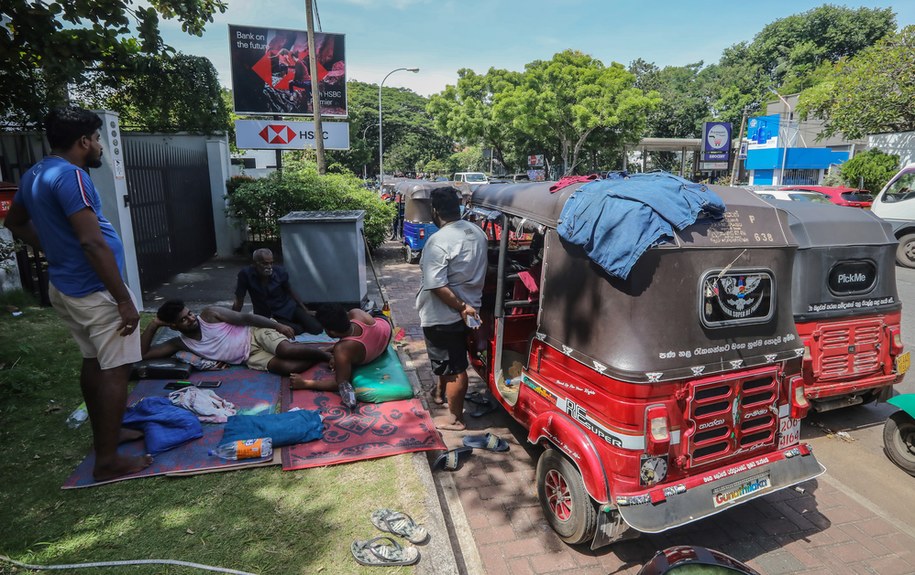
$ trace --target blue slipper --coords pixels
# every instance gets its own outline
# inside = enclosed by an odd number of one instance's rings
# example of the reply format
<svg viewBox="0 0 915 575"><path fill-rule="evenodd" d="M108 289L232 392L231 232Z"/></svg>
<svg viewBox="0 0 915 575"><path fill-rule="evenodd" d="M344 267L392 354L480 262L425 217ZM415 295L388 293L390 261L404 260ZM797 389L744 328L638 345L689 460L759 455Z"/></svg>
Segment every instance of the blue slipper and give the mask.
<svg viewBox="0 0 915 575"><path fill-rule="evenodd" d="M471 435L463 437L463 444L468 447L475 448L484 449L495 452L504 452L509 450L509 444L501 438L491 433L483 435Z"/></svg>
<svg viewBox="0 0 915 575"><path fill-rule="evenodd" d="M456 471L474 450L470 447L460 447L441 454L436 460L432 466L436 469L444 469L450 471Z"/></svg>

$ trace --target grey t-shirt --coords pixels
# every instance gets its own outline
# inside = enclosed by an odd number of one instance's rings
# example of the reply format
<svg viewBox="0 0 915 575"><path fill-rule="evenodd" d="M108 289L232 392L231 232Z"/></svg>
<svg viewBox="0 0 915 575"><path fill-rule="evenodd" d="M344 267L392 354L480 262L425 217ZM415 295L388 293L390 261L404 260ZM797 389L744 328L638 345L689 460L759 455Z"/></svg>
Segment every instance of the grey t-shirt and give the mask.
<svg viewBox="0 0 915 575"><path fill-rule="evenodd" d="M451 324L461 320L460 313L452 309L429 290L448 286L458 298L479 310L487 267L487 237L480 227L468 221L458 220L447 224L429 237L422 251L420 262L422 276L420 288L416 296L415 303L422 327Z"/></svg>

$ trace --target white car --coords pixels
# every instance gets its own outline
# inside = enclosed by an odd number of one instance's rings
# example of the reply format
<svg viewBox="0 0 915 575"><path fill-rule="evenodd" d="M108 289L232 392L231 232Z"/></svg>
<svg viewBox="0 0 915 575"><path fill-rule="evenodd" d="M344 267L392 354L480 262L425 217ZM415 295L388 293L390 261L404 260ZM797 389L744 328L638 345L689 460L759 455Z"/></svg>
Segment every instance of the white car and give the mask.
<svg viewBox="0 0 915 575"><path fill-rule="evenodd" d="M915 164L909 164L901 169L884 187L874 200L872 207L873 213L890 223L893 227L895 237L900 241L897 251L896 260L899 265L915 269Z"/></svg>
<svg viewBox="0 0 915 575"><path fill-rule="evenodd" d="M453 174L452 181L457 182L464 182L470 184L484 184L489 182L488 176L481 172L460 172Z"/></svg>
<svg viewBox="0 0 915 575"><path fill-rule="evenodd" d="M819 203L832 204L831 200L824 194L818 192L787 190L752 190L764 200L780 200L797 201Z"/></svg>

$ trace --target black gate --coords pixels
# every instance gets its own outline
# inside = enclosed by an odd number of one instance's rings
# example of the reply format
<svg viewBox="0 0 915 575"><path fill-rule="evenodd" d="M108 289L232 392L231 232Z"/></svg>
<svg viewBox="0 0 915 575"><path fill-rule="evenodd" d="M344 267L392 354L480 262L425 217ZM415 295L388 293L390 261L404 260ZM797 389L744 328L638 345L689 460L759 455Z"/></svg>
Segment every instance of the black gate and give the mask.
<svg viewBox="0 0 915 575"><path fill-rule="evenodd" d="M185 272L213 257L216 251L216 245L206 148L193 148L175 145L160 137L124 134L125 170L141 285L146 289L156 287L178 273Z"/></svg>

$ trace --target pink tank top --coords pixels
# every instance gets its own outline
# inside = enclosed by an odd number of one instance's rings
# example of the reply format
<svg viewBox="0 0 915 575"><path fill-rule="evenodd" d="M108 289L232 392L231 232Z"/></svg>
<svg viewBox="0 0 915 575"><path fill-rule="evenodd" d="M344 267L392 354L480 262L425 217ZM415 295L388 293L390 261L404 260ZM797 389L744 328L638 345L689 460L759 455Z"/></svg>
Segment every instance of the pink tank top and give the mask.
<svg viewBox="0 0 915 575"><path fill-rule="evenodd" d="M371 325L365 324L357 320L350 320L362 328L362 334L359 336L350 336L342 338L341 341L355 341L361 343L365 349L365 358L363 363L368 363L379 357L386 349L390 339L391 333L391 324L385 320L379 318L375 318L375 323Z"/></svg>
<svg viewBox="0 0 915 575"><path fill-rule="evenodd" d="M234 364L245 364L250 353L250 328L246 326L238 326L222 322L214 323L207 323L198 317L201 333L201 340L197 340L180 335L181 339L192 352L204 358Z"/></svg>

